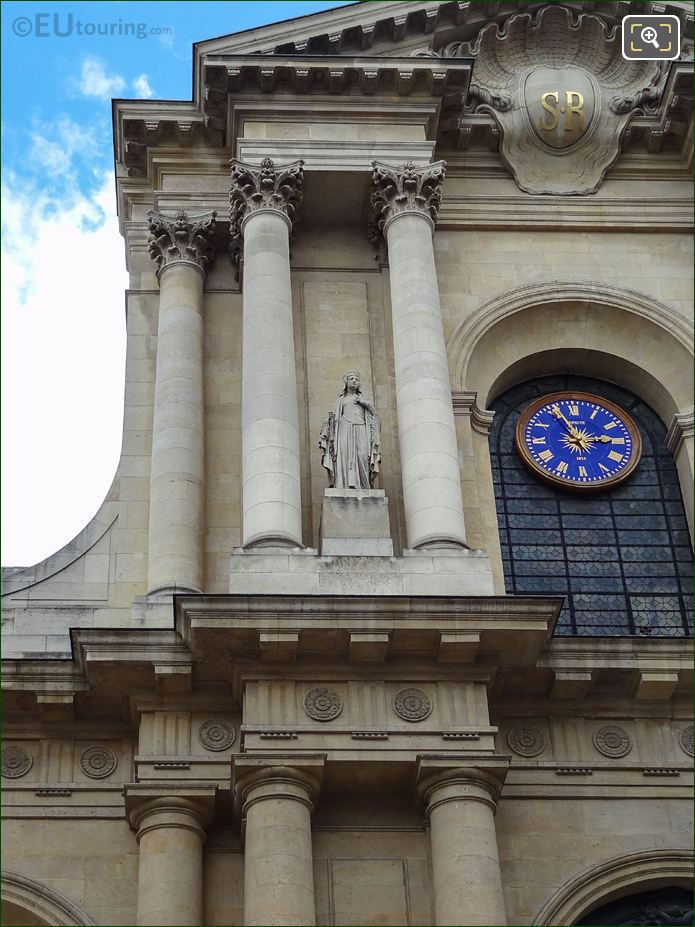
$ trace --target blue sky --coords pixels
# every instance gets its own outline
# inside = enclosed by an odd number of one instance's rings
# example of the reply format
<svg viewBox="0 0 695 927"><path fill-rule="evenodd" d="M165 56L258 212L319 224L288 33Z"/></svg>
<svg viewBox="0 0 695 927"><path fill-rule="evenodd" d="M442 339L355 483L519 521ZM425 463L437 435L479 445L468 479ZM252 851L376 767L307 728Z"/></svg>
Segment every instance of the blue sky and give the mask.
<svg viewBox="0 0 695 927"><path fill-rule="evenodd" d="M63 546L91 519L106 494L117 466L121 437L125 339L123 291L127 284L122 241L115 222L110 97L190 99L193 42L342 5L326 2L22 2L2 2L2 120L3 142L2 187L2 419L3 565L26 565L37 562Z"/></svg>

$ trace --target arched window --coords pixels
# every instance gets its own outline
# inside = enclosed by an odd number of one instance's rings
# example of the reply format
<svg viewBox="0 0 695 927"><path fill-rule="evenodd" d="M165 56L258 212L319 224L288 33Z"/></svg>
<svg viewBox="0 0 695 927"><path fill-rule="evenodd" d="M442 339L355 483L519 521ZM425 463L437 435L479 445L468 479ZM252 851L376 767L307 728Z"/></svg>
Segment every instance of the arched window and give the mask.
<svg viewBox="0 0 695 927"><path fill-rule="evenodd" d="M490 448L507 593L521 595L538 594L566 596L555 634L572 635L619 635L684 636L692 633L691 589L692 553L675 463L665 444L666 428L651 408L634 395L608 382L571 375L546 377L515 386L499 396L491 406L496 413L491 432ZM522 463L514 445L514 432L519 416L529 402L551 392L575 390L602 396L629 412L639 428L643 443L642 457L636 471L625 482L609 490L583 495L542 483Z"/></svg>
<svg viewBox="0 0 695 927"><path fill-rule="evenodd" d="M593 910L576 922L577 927L592 927L597 924L603 927L628 927L658 927L658 925L693 925L693 893L683 888L669 886L620 898Z"/></svg>

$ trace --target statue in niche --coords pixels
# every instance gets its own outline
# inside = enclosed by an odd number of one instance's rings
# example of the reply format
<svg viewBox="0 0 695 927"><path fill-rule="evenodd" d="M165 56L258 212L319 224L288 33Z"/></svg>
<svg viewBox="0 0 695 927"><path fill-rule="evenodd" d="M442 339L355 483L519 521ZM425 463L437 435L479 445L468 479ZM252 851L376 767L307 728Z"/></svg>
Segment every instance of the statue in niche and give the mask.
<svg viewBox="0 0 695 927"><path fill-rule="evenodd" d="M330 488L371 490L378 474L381 459L380 442L380 419L375 409L362 395L360 384L360 374L356 371L348 371L343 378L343 388L321 429L319 443L322 454L322 464L328 473Z"/></svg>

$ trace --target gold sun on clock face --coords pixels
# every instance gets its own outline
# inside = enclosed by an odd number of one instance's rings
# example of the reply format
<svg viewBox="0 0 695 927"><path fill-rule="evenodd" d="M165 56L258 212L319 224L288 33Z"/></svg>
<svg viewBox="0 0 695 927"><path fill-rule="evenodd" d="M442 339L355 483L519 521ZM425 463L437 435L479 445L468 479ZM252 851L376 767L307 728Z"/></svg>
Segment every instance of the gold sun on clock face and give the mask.
<svg viewBox="0 0 695 927"><path fill-rule="evenodd" d="M636 425L627 412L605 399L588 393L567 391L549 394L531 403L523 412L517 424L515 438L517 449L524 463L540 478L557 486L581 491L602 489L619 484L635 470L641 456L641 438Z"/></svg>

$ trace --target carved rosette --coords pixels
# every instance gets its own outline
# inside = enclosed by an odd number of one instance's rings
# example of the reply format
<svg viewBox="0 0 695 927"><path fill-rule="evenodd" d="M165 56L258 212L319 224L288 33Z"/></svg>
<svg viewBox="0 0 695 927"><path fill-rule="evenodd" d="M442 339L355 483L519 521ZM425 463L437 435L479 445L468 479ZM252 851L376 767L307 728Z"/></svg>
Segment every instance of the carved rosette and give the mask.
<svg viewBox="0 0 695 927"><path fill-rule="evenodd" d="M308 716L316 720L323 721L329 721L334 719L340 715L343 709L343 703L339 694L331 689L318 687L309 691L305 697L304 702L304 709Z"/></svg>
<svg viewBox="0 0 695 927"><path fill-rule="evenodd" d="M546 738L544 732L539 728L532 725L521 724L513 727L507 732L507 742L511 750L522 757L532 757L541 753L546 748Z"/></svg>
<svg viewBox="0 0 695 927"><path fill-rule="evenodd" d="M113 773L117 766L117 757L113 750L104 745L93 745L82 752L80 760L80 764L81 768L86 775L91 778L98 779L107 777Z"/></svg>
<svg viewBox="0 0 695 927"><path fill-rule="evenodd" d="M680 730L678 736L679 744L685 753L691 757L695 755L694 738L694 729L692 724Z"/></svg>
<svg viewBox="0 0 695 927"><path fill-rule="evenodd" d="M225 719L214 718L206 721L200 726L199 733L199 738L203 746L207 749L216 752L225 750L232 746L236 737L236 731L233 725Z"/></svg>
<svg viewBox="0 0 695 927"><path fill-rule="evenodd" d="M442 187L446 171L446 162L441 161L422 167L409 162L399 167L390 166L374 160L373 167L369 237L374 244L378 244L387 222L401 213L418 213L430 220L434 231L441 201Z"/></svg>
<svg viewBox="0 0 695 927"><path fill-rule="evenodd" d="M395 712L403 719L407 721L414 722L423 720L431 714L432 708L432 702L428 695L422 690L415 688L404 688L396 693L393 700L393 707Z"/></svg>
<svg viewBox="0 0 695 927"><path fill-rule="evenodd" d="M216 212L189 218L186 212L179 210L173 218L153 211L148 212L149 233L148 248L150 256L157 266L156 273L158 279L163 270L171 264L183 262L196 264L204 274L214 258L213 236L215 232Z"/></svg>
<svg viewBox="0 0 695 927"><path fill-rule="evenodd" d="M242 228L244 220L253 213L262 210L271 210L282 213L289 221L292 234L299 220L303 194L304 175L303 170L304 160L298 160L285 165L276 165L271 158L264 158L259 166L247 164L236 159L231 160L230 207L230 229L231 241L230 250L234 259L238 262L241 254Z"/></svg>
<svg viewBox="0 0 695 927"><path fill-rule="evenodd" d="M619 758L628 754L632 748L632 743L628 734L620 727L613 725L606 725L594 732L593 739L594 744L599 753L609 757Z"/></svg>
<svg viewBox="0 0 695 927"><path fill-rule="evenodd" d="M19 778L28 773L33 764L33 757L30 751L22 746L14 745L3 748L2 755L1 775L5 778Z"/></svg>

